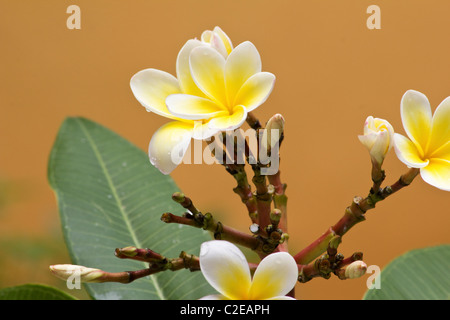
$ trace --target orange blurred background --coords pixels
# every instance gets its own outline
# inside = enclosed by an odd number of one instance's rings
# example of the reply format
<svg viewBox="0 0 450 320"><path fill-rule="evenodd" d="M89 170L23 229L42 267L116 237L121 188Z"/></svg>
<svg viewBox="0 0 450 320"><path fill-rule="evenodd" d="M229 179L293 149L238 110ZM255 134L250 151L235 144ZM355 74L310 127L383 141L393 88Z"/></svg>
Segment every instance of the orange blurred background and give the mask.
<svg viewBox="0 0 450 320"><path fill-rule="evenodd" d="M286 119L285 139L281 151L282 178L287 184L290 248L293 255L324 232L341 217L355 195L365 196L371 187L369 155L356 136L362 133L365 118L370 115L388 120L397 132L404 134L400 116L400 99L406 90L414 89L427 94L433 109L450 94L450 48L449 1L378 0L366 1L333 0L311 1L228 0L224 1L196 0L139 1L87 0L16 1L0 0L0 104L2 113L0 123L0 287L39 282L64 288L65 283L49 275L48 264L70 263L61 232L55 199L46 177L48 156L60 125L67 116L84 116L110 128L145 150L152 135L167 120L154 114L147 113L134 98L129 87L130 76L142 69L152 67L175 74L175 61L179 50L186 41L217 25L227 33L235 46L246 40L253 41L262 56L263 70L275 73L277 80L272 96L254 112L263 123L276 113L282 113ZM377 205L376 209L368 212L366 221L358 225L344 237L340 250L346 256L362 250L366 264L382 266L407 250L449 242L450 195L425 183L419 176L412 185ZM249 220L245 208L232 190L236 183L220 166L181 165L171 174L182 191L190 196L201 210L214 212L224 223L248 232ZM365 291L367 276L354 280L342 281L333 276L330 280L318 279L297 286L297 298L302 299L360 299ZM385 163L388 184L393 183L406 169L391 150ZM81 30L69 30L66 26L67 6L77 4L81 10ZM381 7L381 30L368 30L366 8L373 3ZM74 296L86 298L84 292L72 292Z"/></svg>

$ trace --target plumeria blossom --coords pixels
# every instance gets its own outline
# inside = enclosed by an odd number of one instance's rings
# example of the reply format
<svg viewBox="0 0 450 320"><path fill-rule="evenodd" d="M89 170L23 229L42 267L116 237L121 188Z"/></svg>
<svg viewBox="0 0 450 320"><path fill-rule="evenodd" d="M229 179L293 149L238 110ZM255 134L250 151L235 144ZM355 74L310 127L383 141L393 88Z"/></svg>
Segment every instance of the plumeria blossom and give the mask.
<svg viewBox="0 0 450 320"><path fill-rule="evenodd" d="M365 122L363 135L359 135L358 137L361 142L368 150L370 154L373 163L375 163L380 166L381 166L388 151L392 148L393 144L394 130L391 124L386 120L369 116Z"/></svg>
<svg viewBox="0 0 450 320"><path fill-rule="evenodd" d="M206 296L201 299L206 300L296 300L293 298L286 296L294 287L297 281L298 275L298 267L293 257L289 254L285 252L279 252L271 254L264 258L257 267L252 279L248 263L243 253L232 243L222 240L212 240L202 244L200 252L200 267L203 274L206 279L213 288L217 290L220 294Z"/></svg>
<svg viewBox="0 0 450 320"><path fill-rule="evenodd" d="M203 140L207 139L221 131L232 130L241 126L247 117L247 113L255 109L267 99L273 88L275 78L273 74L261 71L261 59L256 47L250 42L246 41L234 48L229 38L220 28L216 27L213 31L205 31L202 35L202 40L192 39L188 40L178 54L176 65L177 78L166 72L155 69L146 69L139 72L132 77L130 83L132 91L136 98L147 110L172 120L157 130L151 140L149 147L149 155L151 163L163 173L168 174L180 163L189 146L191 138Z"/></svg>
<svg viewBox="0 0 450 320"><path fill-rule="evenodd" d="M408 166L414 168L420 168L420 174L424 181L431 185L443 190L450 191L450 97L448 97L438 106L433 115L431 109L429 101L425 95L417 91L409 90L403 96L401 102L401 117L404 128L408 137L396 133L394 137L395 147L396 154L400 160Z"/></svg>

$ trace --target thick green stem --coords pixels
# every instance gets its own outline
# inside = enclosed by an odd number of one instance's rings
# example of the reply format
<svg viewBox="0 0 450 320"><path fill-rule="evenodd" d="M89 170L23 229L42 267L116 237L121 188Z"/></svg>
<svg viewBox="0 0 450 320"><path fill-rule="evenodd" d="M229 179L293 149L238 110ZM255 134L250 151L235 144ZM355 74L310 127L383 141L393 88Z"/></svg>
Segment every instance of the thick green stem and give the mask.
<svg viewBox="0 0 450 320"><path fill-rule="evenodd" d="M260 227L260 230L264 230L270 223L270 215L271 209L272 195L269 191L267 183L266 176L261 175L261 167L258 165L253 165L252 168L254 172L254 176L252 180L256 188L256 194L255 192L256 201L258 216L258 223Z"/></svg>
<svg viewBox="0 0 450 320"><path fill-rule="evenodd" d="M373 193L375 193L379 192L381 185L384 180L386 176L385 171L381 169L381 164L379 164L376 160L372 159L372 169L371 173L373 184L372 189Z"/></svg>
<svg viewBox="0 0 450 320"><path fill-rule="evenodd" d="M281 217L278 226L282 231L286 233L288 232L287 227L287 197L285 192L287 185L281 182L280 171L279 171L274 175L269 175L268 178L269 183L274 186L274 191L272 197L274 205L274 208L278 209L281 213ZM287 251L287 241L280 245L280 251Z"/></svg>
<svg viewBox="0 0 450 320"><path fill-rule="evenodd" d="M258 210L256 198L254 196L247 178L247 174L246 174L244 165L239 165L234 172L230 172L235 179L237 183L237 187L232 190L240 196L241 200L246 206L248 213L252 223L257 223L258 219Z"/></svg>

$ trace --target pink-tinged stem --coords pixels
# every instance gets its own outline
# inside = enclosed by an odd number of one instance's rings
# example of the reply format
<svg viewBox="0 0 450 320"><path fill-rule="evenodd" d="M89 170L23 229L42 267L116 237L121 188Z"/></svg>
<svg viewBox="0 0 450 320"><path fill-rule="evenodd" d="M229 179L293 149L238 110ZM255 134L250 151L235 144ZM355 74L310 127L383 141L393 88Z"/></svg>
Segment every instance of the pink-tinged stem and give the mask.
<svg viewBox="0 0 450 320"><path fill-rule="evenodd" d="M377 193L371 193L365 198L356 197L350 206L346 208L344 216L333 226L331 227L312 243L295 255L294 258L298 264L308 264L321 254L326 251L330 240L336 235L342 236L350 230L356 224L365 220L365 212L374 208L376 203L383 200L394 193L409 185L418 174L420 169L412 168L407 172L401 176L399 180L392 185L382 189Z"/></svg>

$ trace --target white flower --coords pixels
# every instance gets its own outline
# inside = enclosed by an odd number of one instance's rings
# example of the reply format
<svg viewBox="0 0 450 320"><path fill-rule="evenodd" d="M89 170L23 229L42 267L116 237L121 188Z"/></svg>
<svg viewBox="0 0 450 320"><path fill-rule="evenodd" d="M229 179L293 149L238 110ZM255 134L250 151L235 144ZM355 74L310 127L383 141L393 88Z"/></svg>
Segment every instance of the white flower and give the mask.
<svg viewBox="0 0 450 320"><path fill-rule="evenodd" d="M221 294L208 296L201 298L207 300L296 300L293 298L286 296L294 287L298 278L298 267L293 257L289 254L285 252L279 252L268 255L259 264L254 274L252 279L248 263L244 255L236 246L229 242L221 240L212 240L202 244L200 254L200 267L204 276L213 288Z"/></svg>
<svg viewBox="0 0 450 320"><path fill-rule="evenodd" d="M408 90L404 95L401 101L401 116L404 128L409 139L401 134L395 134L395 151L399 159L408 166L414 168L420 168L420 174L423 180L431 185L443 190L450 191L450 97L448 97L438 106L433 115L430 104L426 96L418 91Z"/></svg>
<svg viewBox="0 0 450 320"><path fill-rule="evenodd" d="M130 84L132 91L136 98L147 110L173 120L159 128L152 138L149 147L149 155L151 163L157 167L162 173L168 174L180 163L189 146L191 138L203 140L208 138L221 131L232 130L241 126L247 117L247 113L255 109L267 99L273 88L275 78L273 74L261 71L261 59L256 47L249 41L243 42L234 49L229 39L221 29L216 27L213 31L205 31L202 36L202 41L194 39L188 40L178 54L176 66L177 77L156 69L146 69L139 72L132 77Z"/></svg>

